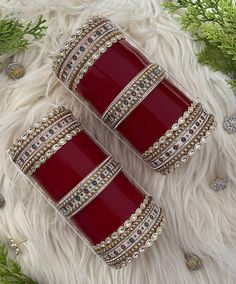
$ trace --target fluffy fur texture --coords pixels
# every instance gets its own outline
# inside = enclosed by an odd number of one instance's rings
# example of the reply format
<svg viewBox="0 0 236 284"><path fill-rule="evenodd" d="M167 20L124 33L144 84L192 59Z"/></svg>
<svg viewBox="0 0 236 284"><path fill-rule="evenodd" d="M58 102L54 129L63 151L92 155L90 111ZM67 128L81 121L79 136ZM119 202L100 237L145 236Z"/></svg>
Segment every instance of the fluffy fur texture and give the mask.
<svg viewBox="0 0 236 284"><path fill-rule="evenodd" d="M236 193L235 188L236 166L236 136L226 134L222 127L222 121L224 117L236 111L236 99L220 73L213 72L206 67L198 64L195 54L200 47L189 35L181 31L174 17L162 13L159 1L155 0L117 1L113 0L87 1L70 0L66 1L58 0L25 1L5 0L0 3L2 14L6 14L13 9L15 13L23 11L28 19L41 14L47 19L48 25L47 35L39 41L35 41L28 50L14 56L14 60L23 63L26 68L26 74L22 79L15 81L11 80L2 72L0 78L1 97L0 138L1 155L0 160L0 171L1 191L5 196L7 204L0 212L0 240L4 242L10 236L17 240L28 239L21 247L22 252L17 258L21 264L24 272L30 275L41 283L60 284L102 284L106 283L139 284L157 283L161 284L184 283L236 283ZM219 124L217 129L204 148L194 155L187 164L166 177L154 172L149 168L79 102L74 99L57 80L51 70L53 57L61 44L89 15L97 13L108 16L117 23L166 69L211 111L215 114ZM72 110L85 126L121 163L126 170L148 191L165 210L168 223L158 242L150 249L125 269L117 271L111 269L96 257L68 225L15 168L9 159L6 150L15 138L34 121L47 111L51 104L64 105ZM196 253L203 260L203 269L191 273L186 267L184 259L184 251ZM224 191L214 192L208 187L214 177L229 177L230 185Z"/></svg>

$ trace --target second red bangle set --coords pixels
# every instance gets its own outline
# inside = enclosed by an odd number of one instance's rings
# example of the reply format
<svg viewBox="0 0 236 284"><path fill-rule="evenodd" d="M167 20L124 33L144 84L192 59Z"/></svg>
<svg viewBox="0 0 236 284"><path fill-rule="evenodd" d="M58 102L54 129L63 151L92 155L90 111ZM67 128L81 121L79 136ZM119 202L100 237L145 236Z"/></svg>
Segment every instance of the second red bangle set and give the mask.
<svg viewBox="0 0 236 284"><path fill-rule="evenodd" d="M139 155L157 171L166 174L172 171L183 163L199 149L214 129L216 125L213 115L208 113L199 102L194 102L172 83L165 72L159 65L149 61L140 51L127 42L121 30L107 18L93 17L66 42L64 47L56 58L54 69L57 76L65 86L78 96L82 97L89 103L104 122L112 129L116 129Z"/></svg>
<svg viewBox="0 0 236 284"><path fill-rule="evenodd" d="M198 150L214 129L216 125L213 115L208 113L199 102L194 102L172 83L170 77L158 64L151 62L136 48L126 40L121 30L107 18L95 16L88 20L68 41L55 60L54 71L61 82L76 95L86 100L97 115L112 129L116 130L145 161L156 171L166 174L178 167ZM21 135L10 148L9 152L13 161L23 173L29 176L39 184L61 215L71 221L78 232L88 240L92 249L109 265L116 268L121 268L134 259L157 239L164 226L165 220L162 210L147 193L133 182L122 169L120 165L112 156L108 155L75 119L71 111L60 106L55 108Z"/></svg>

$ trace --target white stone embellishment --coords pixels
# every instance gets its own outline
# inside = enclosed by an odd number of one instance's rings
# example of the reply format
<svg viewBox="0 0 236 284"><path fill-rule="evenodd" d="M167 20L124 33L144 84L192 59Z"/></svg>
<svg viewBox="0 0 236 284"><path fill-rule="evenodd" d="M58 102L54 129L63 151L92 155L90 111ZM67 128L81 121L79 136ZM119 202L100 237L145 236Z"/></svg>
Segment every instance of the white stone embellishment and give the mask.
<svg viewBox="0 0 236 284"><path fill-rule="evenodd" d="M234 114L233 114L225 118L223 122L223 126L224 130L230 134L235 134L236 132L236 113Z"/></svg>
<svg viewBox="0 0 236 284"><path fill-rule="evenodd" d="M226 178L218 178L216 179L211 183L210 188L215 191L218 191L226 188L229 182L230 181Z"/></svg>

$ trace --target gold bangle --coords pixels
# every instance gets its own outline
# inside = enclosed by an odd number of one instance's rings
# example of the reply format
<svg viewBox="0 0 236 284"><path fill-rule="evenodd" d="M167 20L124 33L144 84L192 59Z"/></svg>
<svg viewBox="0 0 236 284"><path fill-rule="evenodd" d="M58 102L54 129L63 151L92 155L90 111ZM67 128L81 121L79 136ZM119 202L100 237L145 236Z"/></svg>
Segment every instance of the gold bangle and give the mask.
<svg viewBox="0 0 236 284"><path fill-rule="evenodd" d="M124 237L128 230L134 231L133 230L137 225L140 220L142 220L143 214L146 213L147 208L149 208L152 200L151 196L146 195L143 201L140 205L130 217L129 219L125 221L123 225L122 225L114 232L103 241L98 244L94 245L93 248L97 253L103 253L110 249L119 242L120 238L120 237Z"/></svg>
<svg viewBox="0 0 236 284"><path fill-rule="evenodd" d="M55 108L46 115L39 121L38 121L31 126L31 127L27 129L27 131L23 133L9 149L10 156L12 157L13 161L15 161L18 157L19 153L31 142L38 134L39 133L48 127L48 125L52 124L63 116L67 114L71 114L71 112L63 107L59 107Z"/></svg>
<svg viewBox="0 0 236 284"><path fill-rule="evenodd" d="M150 64L145 68L129 82L127 86L122 90L112 102L105 111L102 117L103 121L107 124L112 128L116 128L132 111L136 108L165 77L165 72L159 65L155 64Z"/></svg>
<svg viewBox="0 0 236 284"><path fill-rule="evenodd" d="M20 169L26 174L32 175L47 159L65 144L82 130L82 128L78 122L75 119L72 113L63 107L57 107L51 111L39 121L29 128L21 137L17 139L17 142L10 147L9 151L11 156L13 160Z"/></svg>
<svg viewBox="0 0 236 284"><path fill-rule="evenodd" d="M136 216L132 215L129 220L126 221L123 226L120 227L120 232L119 229L104 241L98 244L93 247L96 252L107 264L116 268L121 268L134 259L138 256L140 252L144 251L145 248L150 246L156 239L157 241L158 236L162 231L165 222L161 208L157 207L150 197L146 196L143 203L140 205L139 212ZM141 208L143 208L143 212L140 212ZM129 226L126 227L128 222Z"/></svg>
<svg viewBox="0 0 236 284"><path fill-rule="evenodd" d="M98 16L94 16L96 17L91 17L86 23L82 25L82 27L77 29L74 34L72 34L69 40L65 42L63 48L61 49L56 57L54 62L53 69L57 76L59 76L59 73L62 65L66 58L70 53L76 46L88 33L101 23L107 21L107 19L106 18L102 18Z"/></svg>
<svg viewBox="0 0 236 284"><path fill-rule="evenodd" d="M71 126L66 129L57 136L50 142L44 145L40 150L35 153L30 161L26 164L22 170L25 174L31 175L48 159L57 151L70 140L71 140L73 136L77 135L82 129L82 128L79 123L75 121L75 123Z"/></svg>
<svg viewBox="0 0 236 284"><path fill-rule="evenodd" d="M200 148L210 134L208 130L213 131L215 128L215 123L212 115L209 115L205 109L199 104L192 104L180 119L172 126L171 130L169 130L151 147L142 155L145 160L157 171L159 171L165 174L169 172L178 167L187 160L189 156L192 156L194 152Z"/></svg>
<svg viewBox="0 0 236 284"><path fill-rule="evenodd" d="M91 55L91 52L94 53L94 49L101 46L101 43L100 43L103 38L107 38L112 32L117 31L117 27L110 21L108 19L105 23L103 22L101 23L85 35L77 44L71 51L65 59L63 63L60 68L60 73L59 71L58 77L62 80L66 82L66 85L70 80L70 75L78 66L82 66Z"/></svg>
<svg viewBox="0 0 236 284"><path fill-rule="evenodd" d="M182 164L186 162L194 153L202 148L203 144L205 144L207 140L212 133L215 129L217 125L217 124L213 115L211 114L210 114L208 119L204 126L199 133L195 138L191 140L191 142L186 145L186 146L180 154L175 156L174 159L173 159L161 168L161 172L164 174L167 174L171 172L176 168L177 168Z"/></svg>
<svg viewBox="0 0 236 284"><path fill-rule="evenodd" d="M61 212L64 217L70 218L76 214L86 206L99 194L107 187L121 170L119 163L115 161L112 157L109 157L104 161L97 167L77 185L67 194L60 200L56 206L59 211Z"/></svg>
<svg viewBox="0 0 236 284"><path fill-rule="evenodd" d="M73 71L72 78L68 83L68 88L72 90L74 92L76 92L77 85L78 85L80 81L88 70L101 55L106 52L106 50L112 46L115 43L123 38L124 38L121 32L117 30L117 31L112 33L107 37L101 40L94 50L90 53L90 56L82 66L81 68L77 68Z"/></svg>
<svg viewBox="0 0 236 284"><path fill-rule="evenodd" d="M65 48L61 50L55 61L54 66L54 70L57 76L67 87L73 91L75 91L77 86L79 82L87 71L100 56L103 53L114 43L123 38L122 33L116 25L112 23L109 19L97 17L93 17L92 19L88 20L76 34L72 35L69 41L65 43Z"/></svg>

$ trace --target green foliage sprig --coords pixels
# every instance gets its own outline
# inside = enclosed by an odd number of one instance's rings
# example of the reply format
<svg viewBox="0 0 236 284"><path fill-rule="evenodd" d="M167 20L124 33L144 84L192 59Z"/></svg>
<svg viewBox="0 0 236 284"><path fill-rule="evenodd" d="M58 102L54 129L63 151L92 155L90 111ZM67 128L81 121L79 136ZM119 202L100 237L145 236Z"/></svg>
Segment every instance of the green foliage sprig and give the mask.
<svg viewBox="0 0 236 284"><path fill-rule="evenodd" d="M200 63L209 65L212 69L220 71L229 76L229 80L228 81L236 91L236 4L231 0L177 0L177 2L172 2L174 1L164 3L163 6L171 13L177 13L180 17L182 28L192 34L196 40L204 42L204 46L197 56ZM185 10L183 14L178 13L183 10Z"/></svg>
<svg viewBox="0 0 236 284"><path fill-rule="evenodd" d="M30 44L30 40L25 37L30 36L36 39L38 39L44 36L45 31L47 28L45 25L46 20L44 20L41 15L35 23L31 21L26 24L25 25L15 18L13 19L8 19L6 18L0 19L0 55L7 53L13 53L21 49L25 49Z"/></svg>
<svg viewBox="0 0 236 284"><path fill-rule="evenodd" d="M3 284L39 284L33 280L23 273L22 273L20 265L15 261L12 259L8 257L8 253L6 245L2 244L1 246L0 244L0 283Z"/></svg>

